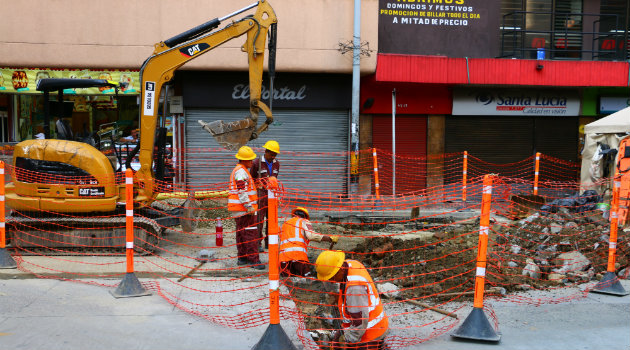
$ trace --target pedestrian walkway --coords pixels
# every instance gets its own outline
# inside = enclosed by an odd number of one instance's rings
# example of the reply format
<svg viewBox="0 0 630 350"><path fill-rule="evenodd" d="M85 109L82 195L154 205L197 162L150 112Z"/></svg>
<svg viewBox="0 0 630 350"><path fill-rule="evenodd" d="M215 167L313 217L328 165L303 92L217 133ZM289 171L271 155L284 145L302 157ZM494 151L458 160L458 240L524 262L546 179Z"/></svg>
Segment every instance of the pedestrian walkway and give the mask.
<svg viewBox="0 0 630 350"><path fill-rule="evenodd" d="M251 349L261 337L266 327L259 327L241 330L227 328L183 312L156 295L145 297L116 299L109 292L108 288L80 283L47 279L10 279L0 279L0 349L51 349L77 350L90 349L150 349L154 350L169 349L189 350L210 349ZM591 293L585 298L566 303L537 306L494 302L493 307L499 320L502 337L499 343L478 343L454 340L447 334L411 348L426 350L440 349L451 350L487 349L491 347L498 350L587 349L630 350L630 296L620 297ZM302 348L293 332L291 336L298 349ZM624 280L622 284L626 290L630 290L630 281Z"/></svg>

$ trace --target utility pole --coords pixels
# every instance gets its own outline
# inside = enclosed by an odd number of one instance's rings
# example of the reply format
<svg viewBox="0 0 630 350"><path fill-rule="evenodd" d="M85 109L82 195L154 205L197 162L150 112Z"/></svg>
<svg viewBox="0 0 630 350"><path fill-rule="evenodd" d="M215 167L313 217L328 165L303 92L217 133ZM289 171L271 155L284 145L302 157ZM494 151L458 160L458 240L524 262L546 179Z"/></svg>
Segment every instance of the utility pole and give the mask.
<svg viewBox="0 0 630 350"><path fill-rule="evenodd" d="M357 163L351 164L356 168L358 168L359 144L359 111L360 89L360 32L361 0L354 0L354 18L353 41L353 58L352 81L352 101L351 124L351 151L353 154L351 160ZM351 190L354 194L358 193L358 174L351 174Z"/></svg>

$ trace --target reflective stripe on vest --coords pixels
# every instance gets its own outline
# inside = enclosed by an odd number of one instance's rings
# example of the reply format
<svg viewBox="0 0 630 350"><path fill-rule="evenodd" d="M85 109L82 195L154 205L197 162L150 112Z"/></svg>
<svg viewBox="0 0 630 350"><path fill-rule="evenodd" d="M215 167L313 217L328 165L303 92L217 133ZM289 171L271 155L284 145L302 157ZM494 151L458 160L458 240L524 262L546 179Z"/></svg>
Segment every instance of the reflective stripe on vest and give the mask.
<svg viewBox="0 0 630 350"><path fill-rule="evenodd" d="M305 219L294 217L283 224L281 233L280 234L280 243L279 252L280 262L297 260L300 261L309 261L306 252L306 248L309 242L305 237L305 231L307 228Z"/></svg>
<svg viewBox="0 0 630 350"><path fill-rule="evenodd" d="M367 327L361 339L362 342L370 341L378 338L384 334L388 328L388 319L386 315L376 287L373 281L363 264L354 260L346 260L348 268L347 282L343 294L340 293L338 304L339 310L343 318L349 320L350 318L346 311L345 299L342 295L346 295L348 287L357 285L364 286L368 293L369 304L368 307L369 311Z"/></svg>
<svg viewBox="0 0 630 350"><path fill-rule="evenodd" d="M240 201L239 196L239 192L237 185L235 177L236 173L241 169L245 171L247 175L247 185L245 191L248 197L248 201L255 210L257 210L257 199L258 201L257 191L252 177L248 170L242 164L238 164L233 170L230 177L229 191L228 202L228 210L234 212L246 212L247 210L244 204Z"/></svg>

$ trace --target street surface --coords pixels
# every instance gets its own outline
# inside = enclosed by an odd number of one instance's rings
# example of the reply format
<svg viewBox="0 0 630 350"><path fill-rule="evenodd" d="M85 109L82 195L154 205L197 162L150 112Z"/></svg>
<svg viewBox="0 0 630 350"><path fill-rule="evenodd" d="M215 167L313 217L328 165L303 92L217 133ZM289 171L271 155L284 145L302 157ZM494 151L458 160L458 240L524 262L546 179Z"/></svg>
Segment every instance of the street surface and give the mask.
<svg viewBox="0 0 630 350"><path fill-rule="evenodd" d="M235 331L183 312L156 295L144 297L115 299L108 288L52 279L13 278L4 270L0 280L0 349L62 349L66 350L81 349L150 349L154 350L167 349L193 350L204 349L251 349L261 337L267 326ZM447 334L410 348L426 350L441 349L452 350L489 349L511 350L550 349L585 349L630 350L630 295L622 297L590 293L588 297L567 303L546 305L537 307L510 303L493 303L502 336L500 343L479 343L455 340ZM624 280L622 284L626 290L630 290L630 281ZM301 345L295 341L295 345L301 350ZM289 334L294 340L296 334Z"/></svg>

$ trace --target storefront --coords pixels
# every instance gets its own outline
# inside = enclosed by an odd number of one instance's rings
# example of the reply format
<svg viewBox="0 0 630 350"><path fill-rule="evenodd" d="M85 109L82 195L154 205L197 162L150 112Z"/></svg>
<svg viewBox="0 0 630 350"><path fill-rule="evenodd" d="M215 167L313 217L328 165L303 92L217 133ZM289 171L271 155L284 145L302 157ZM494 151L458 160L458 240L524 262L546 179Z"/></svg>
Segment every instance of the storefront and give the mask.
<svg viewBox="0 0 630 350"><path fill-rule="evenodd" d="M425 85L401 83L377 83L373 77L363 78L361 89L361 101L362 105L360 130L361 134L361 149L373 147L382 152L378 161L380 193L386 195L397 193L406 193L425 189L432 179L427 178L429 172L425 159L428 154L443 154L443 149L439 146L443 141L441 127L445 114L451 114L452 103L450 90L444 85L429 86ZM395 173L391 155L394 151L394 142L397 162ZM395 122L393 117L395 99ZM369 184L369 178L362 181Z"/></svg>
<svg viewBox="0 0 630 350"><path fill-rule="evenodd" d="M282 154L277 158L282 161L281 176L284 185L293 188L303 188L314 191L344 193L348 188L349 112L351 100L351 79L350 75L322 74L301 74L281 73L274 80L273 122L259 138L247 144L255 148L261 147L267 140L273 139L279 142ZM201 186L212 183L226 182L235 163L234 152L221 149L217 142L198 124L198 120L209 122L220 120L227 122L243 119L249 112L249 86L247 73L182 71L177 77L182 81L184 116L180 124L185 130L183 137L185 173L186 181L189 186ZM264 82L262 93L262 101L269 105L269 84ZM308 159L297 159L293 151L308 154ZM264 121L265 117L262 111L258 121L259 127ZM213 153L209 154L207 149L212 149Z"/></svg>
<svg viewBox="0 0 630 350"><path fill-rule="evenodd" d="M139 92L139 75L138 71L120 70L90 70L19 68L0 68L0 114L1 124L0 142L17 142L33 138L44 131L44 100L41 92L36 90L39 79L50 78L105 79L128 84L118 91L118 98L115 97L116 90L103 88L75 89L64 89L64 99L69 107L64 116L71 127L74 135L79 137L98 130L101 125L116 122L119 128L127 132L137 126L138 115L137 96ZM54 122L58 108L51 108L51 130L55 131ZM52 93L51 100L56 100L56 94Z"/></svg>
<svg viewBox="0 0 630 350"><path fill-rule="evenodd" d="M500 89L478 88L455 88L453 98L453 115L446 118L445 131L445 149L447 153L467 151L471 155L489 163L504 164L523 161L537 152L553 157L574 162L578 160L579 149L578 144L580 105L580 99L577 90L553 89L527 89L505 88Z"/></svg>

